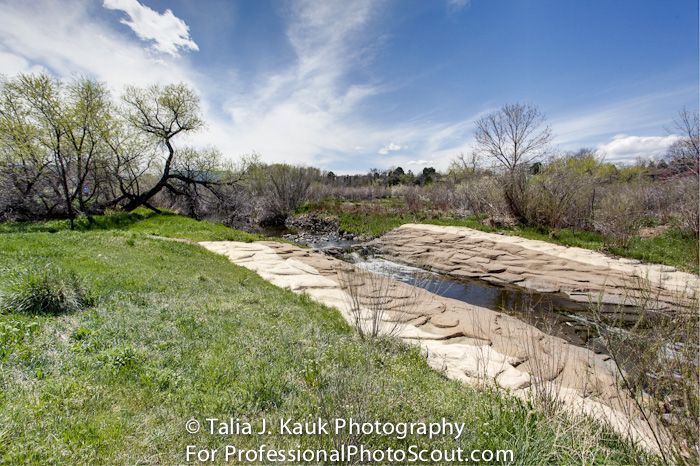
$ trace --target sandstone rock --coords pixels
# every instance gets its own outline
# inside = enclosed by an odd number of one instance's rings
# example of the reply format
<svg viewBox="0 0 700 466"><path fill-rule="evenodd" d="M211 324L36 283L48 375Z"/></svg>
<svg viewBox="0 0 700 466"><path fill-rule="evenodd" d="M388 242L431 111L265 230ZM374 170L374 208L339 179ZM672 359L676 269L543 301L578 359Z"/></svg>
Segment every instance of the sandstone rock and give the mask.
<svg viewBox="0 0 700 466"><path fill-rule="evenodd" d="M633 402L615 388L615 368L590 350L570 345L560 338L547 335L514 317L432 294L399 282L393 283L383 295L372 290L373 279L366 271L358 272L351 266L321 253L272 242L247 243L225 242L202 242L204 247L229 257L231 261L255 271L275 285L306 293L313 299L325 304L337 307L345 319L352 324L357 316L350 307L351 301L340 285L339 271L344 270L363 278L360 300L381 299L385 306L382 328L388 331L400 325L399 337L420 345L425 352L430 366L450 377L470 384L489 379L523 397L536 395L540 389L551 390L572 412L585 413L611 423L616 432L631 436L651 450L655 448L652 435L636 415ZM414 248L412 256L430 260L435 251L414 250L419 246L407 240L402 247L393 246L405 259L405 248ZM538 286L556 288L557 276L545 278L529 276L526 283ZM447 236L439 230L442 247L452 247L452 243L463 243L471 234ZM537 265L543 260L541 251L533 255L523 251L523 256ZM498 280L497 276L512 278L524 275L509 272L506 265L506 271L487 278ZM522 242L518 241L498 247L513 252ZM476 274L468 269L460 268L455 275ZM362 308L361 318L371 317L371 309ZM585 298L582 292L571 292L574 297ZM403 226L394 236L405 233ZM417 231L430 235L431 229ZM562 281L562 286L572 285L570 281ZM450 260L454 261L460 254L453 254ZM538 245L535 249L547 249ZM479 240L482 245L489 241Z"/></svg>

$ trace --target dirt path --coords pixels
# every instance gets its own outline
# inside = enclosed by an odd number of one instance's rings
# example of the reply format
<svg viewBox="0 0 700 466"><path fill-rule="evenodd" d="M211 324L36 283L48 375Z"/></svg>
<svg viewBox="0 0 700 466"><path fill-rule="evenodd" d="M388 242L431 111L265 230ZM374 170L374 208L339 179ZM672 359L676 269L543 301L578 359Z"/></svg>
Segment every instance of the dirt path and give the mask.
<svg viewBox="0 0 700 466"><path fill-rule="evenodd" d="M607 422L620 434L630 436L651 450L657 450L651 431L635 413L633 402L615 388L615 371L604 358L587 349L570 345L562 339L544 334L536 328L508 315L439 296L397 281L389 281L313 250L275 242L238 243L234 242L201 242L202 246L228 257L233 263L249 268L273 284L300 293L305 292L314 300L337 308L351 325L356 324L358 316L362 322L371 321L377 297L382 299L382 325L385 330L397 330L396 335L408 342L420 345L430 365L451 378L470 383L495 382L498 386L524 398L555 396L570 412L585 413ZM348 295L348 283L354 283L354 298ZM353 302L362 306L354 311Z"/></svg>

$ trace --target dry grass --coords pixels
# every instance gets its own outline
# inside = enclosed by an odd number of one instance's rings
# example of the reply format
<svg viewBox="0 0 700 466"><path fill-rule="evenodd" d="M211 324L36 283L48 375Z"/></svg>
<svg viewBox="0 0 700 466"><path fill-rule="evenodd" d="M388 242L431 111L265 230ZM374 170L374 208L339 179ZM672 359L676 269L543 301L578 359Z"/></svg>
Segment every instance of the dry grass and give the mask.
<svg viewBox="0 0 700 466"><path fill-rule="evenodd" d="M609 313L604 316L600 305L592 306L600 339L610 355L619 375L618 390L633 400L633 405L629 408L635 410L653 434L664 461L679 464L699 464L699 438L700 408L698 383L700 379L698 338L699 332L698 295L696 290L687 290L677 293L670 307L667 302L659 303L659 297L644 287L644 280L637 278L631 288L630 294L639 313L639 319L632 325L626 324L624 317L625 310L620 308L613 318Z"/></svg>

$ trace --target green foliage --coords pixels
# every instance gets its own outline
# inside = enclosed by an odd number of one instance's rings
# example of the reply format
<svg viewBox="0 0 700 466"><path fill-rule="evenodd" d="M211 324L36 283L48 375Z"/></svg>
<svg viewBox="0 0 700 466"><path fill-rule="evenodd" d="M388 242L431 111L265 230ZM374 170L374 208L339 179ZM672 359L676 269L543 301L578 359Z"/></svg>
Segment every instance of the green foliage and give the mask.
<svg viewBox="0 0 700 466"><path fill-rule="evenodd" d="M21 74L13 78L0 78L0 179L2 186L0 210L6 217L21 219L68 218L71 222L80 215L102 213L109 207L120 206L129 212L148 202L166 186L170 192L198 201L197 187L210 191L221 182L236 182L227 178L220 153L215 149L177 149L172 145L177 135L196 131L204 126L196 93L186 84L155 85L144 88L129 86L125 89L121 104L114 102L105 84L88 78L76 78L66 83L44 72L38 74Z"/></svg>
<svg viewBox="0 0 700 466"><path fill-rule="evenodd" d="M368 202L351 204L336 199L307 204L299 210L308 213L318 212L335 215L339 218L341 231L357 235L372 237L380 236L392 229L407 223L424 223L453 226L463 226L487 232L497 232L593 250L603 250L620 256L673 266L694 273L698 273L698 247L697 239L680 228L671 228L660 234L646 238L634 237L624 246L607 244L599 232L570 228L554 229L544 226L519 225L514 227L504 227L498 228L482 223L486 216L482 214L463 218L457 218L443 212L401 212L402 204L395 204L396 199L378 200ZM648 219L644 221L655 225L659 220Z"/></svg>
<svg viewBox="0 0 700 466"><path fill-rule="evenodd" d="M15 313L33 315L39 315L43 314L56 315L72 313L84 309L92 304L93 300L85 289L81 281L75 274L64 271L52 264L48 264L41 266L35 266L19 273L10 279L2 293L0 303L0 311L7 313Z"/></svg>
<svg viewBox="0 0 700 466"><path fill-rule="evenodd" d="M19 318L5 319L0 320L0 361L6 360L9 355L16 352L25 351L30 348L36 335L41 329L39 322L26 320Z"/></svg>
<svg viewBox="0 0 700 466"><path fill-rule="evenodd" d="M642 177L647 170L645 166L640 164L635 164L637 165L625 166L618 170L617 175L617 179L622 182L629 182Z"/></svg>

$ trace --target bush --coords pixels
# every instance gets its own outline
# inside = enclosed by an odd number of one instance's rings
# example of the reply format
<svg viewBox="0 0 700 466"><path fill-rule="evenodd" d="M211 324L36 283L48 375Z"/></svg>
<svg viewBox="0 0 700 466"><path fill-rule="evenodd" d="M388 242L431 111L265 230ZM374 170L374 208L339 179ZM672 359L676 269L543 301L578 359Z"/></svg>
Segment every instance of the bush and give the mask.
<svg viewBox="0 0 700 466"><path fill-rule="evenodd" d="M329 185L318 182L312 185L307 197L311 201L320 201L330 199L347 199L355 201L370 201L376 199L389 197L390 193L390 189L382 185L374 184L363 186Z"/></svg>
<svg viewBox="0 0 700 466"><path fill-rule="evenodd" d="M497 178L492 176L484 176L482 177L473 179L458 185L455 192L455 203L463 213L475 215L487 214L492 217L501 219L507 217L509 214L508 206L503 195L502 187Z"/></svg>
<svg viewBox="0 0 700 466"><path fill-rule="evenodd" d="M422 191L420 187L413 185L400 185L392 188L392 195L403 198L409 211L416 212L422 211L424 207L424 201L422 195Z"/></svg>
<svg viewBox="0 0 700 466"><path fill-rule="evenodd" d="M613 245L621 247L628 247L640 228L644 213L639 194L639 186L629 184L619 185L615 184L609 187L606 191L597 214L595 225L597 230L602 234L605 245Z"/></svg>
<svg viewBox="0 0 700 466"><path fill-rule="evenodd" d="M585 165L598 164L592 155L585 158L580 156L567 156L550 160L546 166L528 180L526 202L522 208L528 223L558 229L566 227L581 228L587 228L591 221L596 189L599 179L594 174L593 169L587 170Z"/></svg>
<svg viewBox="0 0 700 466"><path fill-rule="evenodd" d="M432 204L432 208L439 211L445 212L454 208L455 200L454 192L456 187L451 183L435 183L426 188L426 193L428 198Z"/></svg>
<svg viewBox="0 0 700 466"><path fill-rule="evenodd" d="M40 267L30 269L11 278L1 296L0 303L0 311L5 313L40 314L57 315L77 312L89 306L92 302L81 281L75 274L65 272L50 263Z"/></svg>
<svg viewBox="0 0 700 466"><path fill-rule="evenodd" d="M697 239L700 235L700 212L698 208L700 200L698 181L698 177L694 176L678 180L675 184L678 199L676 203L676 214L675 223L677 228L683 233L693 238Z"/></svg>

